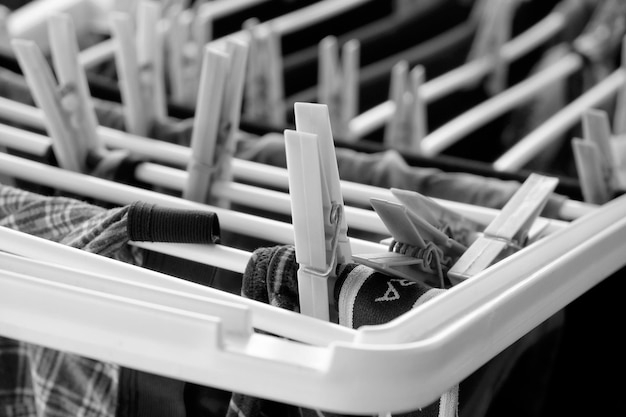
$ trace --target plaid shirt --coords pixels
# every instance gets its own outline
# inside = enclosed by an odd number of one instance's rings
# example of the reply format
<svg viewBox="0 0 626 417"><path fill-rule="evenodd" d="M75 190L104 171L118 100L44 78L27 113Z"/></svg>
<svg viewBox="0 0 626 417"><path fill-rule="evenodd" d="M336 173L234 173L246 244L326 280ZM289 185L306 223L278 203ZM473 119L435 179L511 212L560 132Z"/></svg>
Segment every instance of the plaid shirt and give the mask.
<svg viewBox="0 0 626 417"><path fill-rule="evenodd" d="M119 371L119 366L7 338L0 336L0 417L67 417L71 416L94 417L112 417L116 414ZM141 251L127 244L128 238L126 223L128 207L106 209L66 197L46 197L8 186L0 184L0 225L84 250L133 264L141 264Z"/></svg>

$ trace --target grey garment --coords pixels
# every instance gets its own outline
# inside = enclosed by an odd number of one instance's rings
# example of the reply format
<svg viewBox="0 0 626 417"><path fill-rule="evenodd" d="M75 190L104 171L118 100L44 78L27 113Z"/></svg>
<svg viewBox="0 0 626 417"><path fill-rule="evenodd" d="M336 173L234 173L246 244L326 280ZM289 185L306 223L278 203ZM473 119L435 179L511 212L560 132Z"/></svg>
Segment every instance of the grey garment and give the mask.
<svg viewBox="0 0 626 417"><path fill-rule="evenodd" d="M409 166L398 151L392 150L371 154L338 147L336 153L340 179L385 188L397 188L415 191L427 196L492 208L501 209L522 184L517 181L505 180L458 172L445 172L439 169ZM286 160L283 135L277 134L269 134L259 138L241 138L238 145L237 157L243 159L286 168ZM566 196L552 194L541 215L552 218L558 218L562 206L566 200Z"/></svg>

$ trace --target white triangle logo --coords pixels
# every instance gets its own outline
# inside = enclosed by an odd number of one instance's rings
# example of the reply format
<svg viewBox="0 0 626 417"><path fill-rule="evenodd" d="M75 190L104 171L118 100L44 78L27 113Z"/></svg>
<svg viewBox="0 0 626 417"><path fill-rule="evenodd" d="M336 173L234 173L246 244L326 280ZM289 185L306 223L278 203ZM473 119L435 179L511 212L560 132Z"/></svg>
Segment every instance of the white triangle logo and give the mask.
<svg viewBox="0 0 626 417"><path fill-rule="evenodd" d="M388 288L384 295L381 297L375 299L375 302L388 301L394 301L399 299L400 295L396 289L392 284L390 280L386 283L388 284Z"/></svg>
<svg viewBox="0 0 626 417"><path fill-rule="evenodd" d="M393 282L397 282L401 286L405 287L406 286L415 285L416 283L412 281L405 279L392 279L387 282L388 288L383 296L379 297L374 300L375 302L388 301L394 301L400 299L400 295L399 293L392 283Z"/></svg>

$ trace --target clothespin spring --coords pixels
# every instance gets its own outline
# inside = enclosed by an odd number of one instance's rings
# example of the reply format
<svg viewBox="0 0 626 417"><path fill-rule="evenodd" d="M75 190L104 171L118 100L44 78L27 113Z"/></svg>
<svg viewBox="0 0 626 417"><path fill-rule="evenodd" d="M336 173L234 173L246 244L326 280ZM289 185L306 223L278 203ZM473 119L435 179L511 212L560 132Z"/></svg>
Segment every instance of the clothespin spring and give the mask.
<svg viewBox="0 0 626 417"><path fill-rule="evenodd" d="M505 245L500 254L494 261L494 263L507 257L516 252L520 250L528 244L529 239L528 234L526 234L515 239L508 239L487 233L483 233L482 235L490 240L499 241L505 244Z"/></svg>
<svg viewBox="0 0 626 417"><path fill-rule="evenodd" d="M56 92L58 95L61 106L72 126L75 129L79 128L80 122L77 118L81 117L77 114L79 103L78 92L78 88L76 84L72 82L61 84L57 87Z"/></svg>
<svg viewBox="0 0 626 417"><path fill-rule="evenodd" d="M432 242L426 242L426 246L422 248L412 245L396 241L395 239L392 239L389 246L389 251L402 254L419 260L412 265L424 272L438 276L440 288L446 288L445 278L445 274L452 264L452 257L444 255L442 249Z"/></svg>
<svg viewBox="0 0 626 417"><path fill-rule="evenodd" d="M325 311L326 316L330 310L330 304L334 298L333 293L337 276L334 272L337 266L338 258L339 243L341 235L341 226L343 223L343 205L332 201L329 213L329 222L332 229L332 237L330 241L330 258L325 269L321 270L301 263L298 272L298 283L302 285L300 280L306 278L303 285L307 288L311 286L310 291L317 293L319 297L323 297L326 305ZM312 308L301 300L301 312ZM319 291L326 291L325 296ZM327 321L330 318L322 315ZM304 291L303 287L300 287L300 291ZM316 313L314 316L320 317Z"/></svg>
<svg viewBox="0 0 626 417"><path fill-rule="evenodd" d="M337 259L337 252L342 222L343 220L343 205L332 201L329 217L330 226L333 227L333 235L330 243L331 257L326 270L320 272L318 269L308 266L303 266L302 269L315 276L322 278L330 278L334 275L332 273L336 267Z"/></svg>

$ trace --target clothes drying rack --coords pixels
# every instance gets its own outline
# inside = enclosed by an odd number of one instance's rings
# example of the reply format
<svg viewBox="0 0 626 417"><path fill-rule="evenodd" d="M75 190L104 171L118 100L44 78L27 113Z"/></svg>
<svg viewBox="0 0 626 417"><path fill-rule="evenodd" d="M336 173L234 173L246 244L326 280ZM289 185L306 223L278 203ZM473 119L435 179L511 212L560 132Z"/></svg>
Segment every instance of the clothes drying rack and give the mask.
<svg viewBox="0 0 626 417"><path fill-rule="evenodd" d="M162 375L313 408L352 413L392 412L413 409L426 405L547 318L624 265L623 259L626 199L618 197L448 290L446 293L384 325L346 329L326 321L278 309L208 288L175 280L171 277L89 254L3 229L5 249L20 256L4 255L2 274L1 331L3 335ZM45 253L54 253L56 260L38 260ZM252 329L264 330L276 336L257 333Z"/></svg>
<svg viewBox="0 0 626 417"><path fill-rule="evenodd" d="M344 413L385 413L412 410L429 404L524 335L626 264L623 254L626 247L626 195L600 205L586 207L568 222L538 218L535 223L545 236L387 324L350 329L319 318L291 312L228 293L85 252L5 228L0 228L0 335L160 375L306 407ZM0 173L121 205L139 199L178 208L212 210L235 232L296 244L292 225L115 183L0 153ZM219 245L198 245L193 248L202 262L240 272L250 254ZM500 211L442 201L448 208L485 222L495 218ZM366 199L376 197L391 198L389 191L337 182L332 193L367 194ZM49 146L49 138L2 126L13 142L20 138L39 150ZM381 243L349 238L350 250L355 254L384 250ZM317 197L292 204L291 211L301 215L308 201L327 209ZM304 129L286 134L305 136L317 141L328 133ZM27 108L20 116L41 126L43 114ZM173 154L186 164L190 156L189 151L173 147ZM99 128L111 140L124 137ZM284 186L285 177L283 171L274 177ZM623 84L622 71L612 88ZM296 175L292 166L288 176ZM276 172L268 168L268 177Z"/></svg>
<svg viewBox="0 0 626 417"><path fill-rule="evenodd" d="M323 321L265 306L258 306L209 288L186 283L174 283L171 277L106 259L94 260L92 269L72 268L73 250L50 242L44 244L68 255L54 263L16 257L11 268L3 260L0 327L3 335L162 375L313 408L350 413L404 411L426 405L547 318L623 266L626 198L619 197L458 285L434 299L387 324L351 330ZM256 333L252 329L276 331L277 325L267 323L283 323L283 334L292 340ZM150 294L136 281L151 282ZM202 298L202 309L187 298ZM31 250L19 249L27 256L37 258Z"/></svg>

